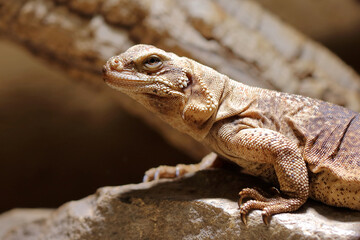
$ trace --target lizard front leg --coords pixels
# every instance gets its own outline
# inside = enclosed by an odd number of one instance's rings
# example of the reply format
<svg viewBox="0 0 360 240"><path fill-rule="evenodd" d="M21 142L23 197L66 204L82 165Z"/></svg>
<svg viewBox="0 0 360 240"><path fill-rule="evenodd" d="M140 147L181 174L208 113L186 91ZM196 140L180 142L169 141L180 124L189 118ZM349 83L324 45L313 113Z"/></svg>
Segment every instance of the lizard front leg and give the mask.
<svg viewBox="0 0 360 240"><path fill-rule="evenodd" d="M259 162L272 165L275 171L280 187L280 192L273 197L265 197L261 191L254 189L247 188L242 190L239 194L240 196L239 205L242 221L246 224L246 216L251 209L261 209L264 223L268 225L268 220L271 215L278 213L291 212L296 210L305 203L309 195L309 184L307 168L305 162L297 145L285 136L277 132L268 129L258 128L254 129L244 129L234 134L226 131L220 132L220 137L224 137L227 150L234 156L234 154L249 162ZM254 199L242 204L242 198L250 198ZM254 176L258 173L253 172Z"/></svg>
<svg viewBox="0 0 360 240"><path fill-rule="evenodd" d="M152 168L146 171L143 180L143 182L148 182L153 180L157 180L163 178L171 178L180 177L188 173L192 173L201 170L212 168L216 168L221 167L222 163L222 162L218 157L216 153L210 153L203 158L202 161L196 164L188 164L190 165L183 164L179 164L175 166L168 166L164 165L154 168Z"/></svg>

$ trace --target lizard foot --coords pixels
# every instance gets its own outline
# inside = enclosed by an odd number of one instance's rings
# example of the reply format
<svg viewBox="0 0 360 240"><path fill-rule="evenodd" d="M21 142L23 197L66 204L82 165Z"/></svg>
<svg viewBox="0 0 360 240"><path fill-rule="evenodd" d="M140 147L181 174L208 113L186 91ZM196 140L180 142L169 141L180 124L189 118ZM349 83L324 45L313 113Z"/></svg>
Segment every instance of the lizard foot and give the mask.
<svg viewBox="0 0 360 240"><path fill-rule="evenodd" d="M179 164L175 166L168 166L164 165L154 168L152 168L145 172L144 179L143 177L143 182L147 182L160 179L163 178L173 178L180 177L188 173L192 173L201 170L212 168L218 168L222 166L222 162L217 156L215 153L210 153L203 158L202 161L196 164Z"/></svg>
<svg viewBox="0 0 360 240"><path fill-rule="evenodd" d="M168 166L164 165L154 168L152 168L146 171L144 176L143 178L143 182L149 182L154 180L158 180L162 178L173 178L180 177L184 175L189 172L188 165L187 165L180 164L176 166Z"/></svg>
<svg viewBox="0 0 360 240"><path fill-rule="evenodd" d="M248 188L244 188L239 194L240 197L238 203L242 222L245 224L247 223L246 217L249 212L254 209L258 209L262 210L262 218L264 223L268 226L271 215L279 213L290 212L297 210L301 206L302 206L306 199L294 197L288 197L282 196L276 188L271 188L275 195L271 197L266 197L267 194L262 191L263 190ZM254 199L248 201L243 204L242 201L245 198L249 198Z"/></svg>

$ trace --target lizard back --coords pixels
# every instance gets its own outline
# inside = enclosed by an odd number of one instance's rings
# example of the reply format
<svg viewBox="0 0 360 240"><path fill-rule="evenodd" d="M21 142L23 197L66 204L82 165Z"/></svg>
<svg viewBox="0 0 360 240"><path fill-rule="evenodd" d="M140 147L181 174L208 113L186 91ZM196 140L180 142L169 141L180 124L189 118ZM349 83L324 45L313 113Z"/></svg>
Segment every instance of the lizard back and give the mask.
<svg viewBox="0 0 360 240"><path fill-rule="evenodd" d="M319 173L323 171L328 172L340 179L351 182L360 182L360 117L359 113L353 111L334 104L298 95L284 93L263 89L245 86L234 81L230 80L226 92L232 93L223 97L217 116L217 120L225 119L235 117L238 128L267 128L283 134L296 143L301 150L311 172L315 173Z"/></svg>

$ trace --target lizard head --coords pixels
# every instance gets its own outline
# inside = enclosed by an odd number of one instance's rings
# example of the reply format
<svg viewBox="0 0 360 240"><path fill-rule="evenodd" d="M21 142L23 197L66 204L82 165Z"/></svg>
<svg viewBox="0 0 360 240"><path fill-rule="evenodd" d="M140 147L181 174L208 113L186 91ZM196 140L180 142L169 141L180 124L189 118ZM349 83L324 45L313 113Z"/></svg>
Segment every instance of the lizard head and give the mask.
<svg viewBox="0 0 360 240"><path fill-rule="evenodd" d="M173 60L175 55L148 45L136 45L125 52L117 56L111 57L107 62L103 69L105 82L111 87L126 93L143 94L149 94L161 97L182 97L182 89L188 85L188 80L185 74L181 69Z"/></svg>
<svg viewBox="0 0 360 240"><path fill-rule="evenodd" d="M221 89L222 85L219 80L222 75L207 67L187 58L178 56L149 45L135 45L122 54L113 57L108 60L103 69L104 77L104 81L111 87L127 94L139 102L152 111L160 114L160 116L172 125L176 127L183 122L201 128L212 116L216 110L220 96L218 89Z"/></svg>

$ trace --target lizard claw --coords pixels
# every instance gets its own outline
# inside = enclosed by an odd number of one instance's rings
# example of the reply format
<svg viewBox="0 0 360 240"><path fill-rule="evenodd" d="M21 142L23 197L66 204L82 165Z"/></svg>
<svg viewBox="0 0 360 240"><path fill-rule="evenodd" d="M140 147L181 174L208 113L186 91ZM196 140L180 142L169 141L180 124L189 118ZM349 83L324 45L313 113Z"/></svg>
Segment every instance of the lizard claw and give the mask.
<svg viewBox="0 0 360 240"><path fill-rule="evenodd" d="M154 177L153 176L154 180L159 180L160 178L160 171L158 168L155 172Z"/></svg>
<svg viewBox="0 0 360 240"><path fill-rule="evenodd" d="M239 210L241 208L243 197L240 195L238 202L238 204Z"/></svg>
<svg viewBox="0 0 360 240"><path fill-rule="evenodd" d="M248 224L247 223L246 214L245 213L241 213L241 220L244 225Z"/></svg>
<svg viewBox="0 0 360 240"><path fill-rule="evenodd" d="M150 181L148 176L146 175L144 175L142 182L149 182Z"/></svg>
<svg viewBox="0 0 360 240"><path fill-rule="evenodd" d="M242 211L240 214L242 223L245 225L247 224L246 213L242 213ZM240 195L238 202L238 207L241 211L241 208L243 197L240 193L239 195Z"/></svg>
<svg viewBox="0 0 360 240"><path fill-rule="evenodd" d="M275 187L271 187L270 190L273 195L273 197L277 197L281 196L281 194L279 190Z"/></svg>
<svg viewBox="0 0 360 240"><path fill-rule="evenodd" d="M270 217L264 210L262 213L262 219L265 225L268 226L269 224Z"/></svg>

